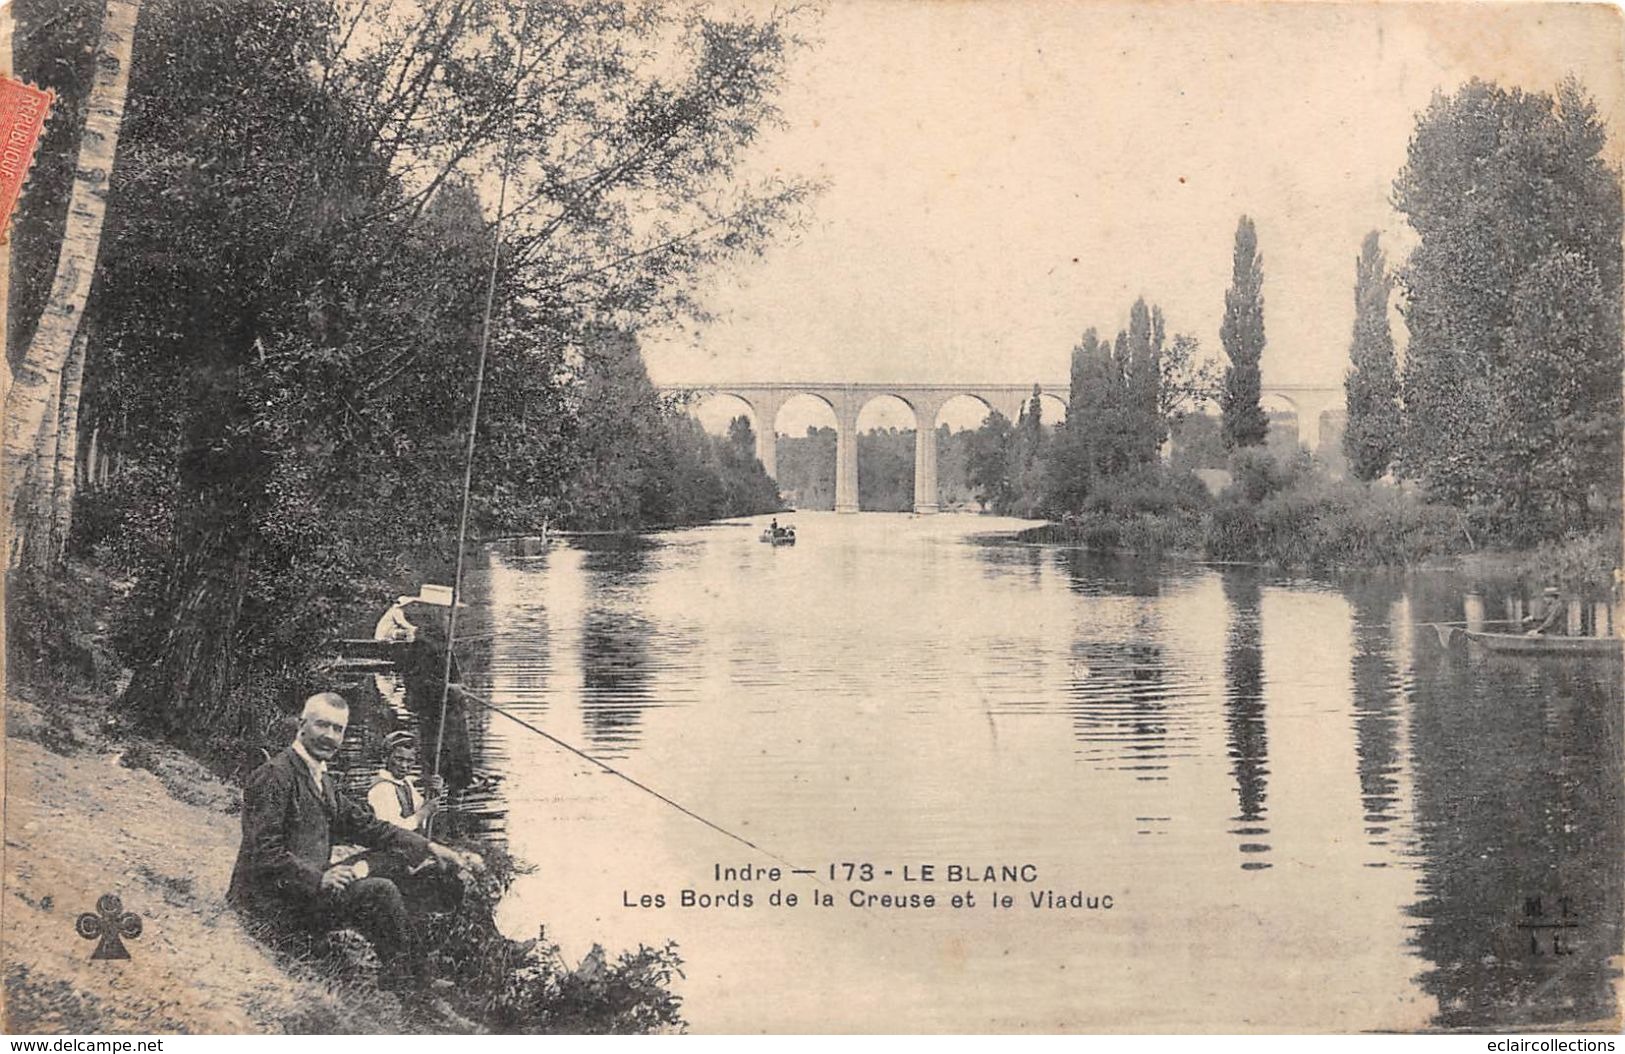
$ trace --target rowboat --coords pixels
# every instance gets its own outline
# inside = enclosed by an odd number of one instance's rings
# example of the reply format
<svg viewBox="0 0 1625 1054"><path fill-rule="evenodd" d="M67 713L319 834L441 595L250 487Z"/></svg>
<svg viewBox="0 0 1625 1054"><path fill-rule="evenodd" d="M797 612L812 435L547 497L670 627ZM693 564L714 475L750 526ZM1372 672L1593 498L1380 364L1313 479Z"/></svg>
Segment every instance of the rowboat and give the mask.
<svg viewBox="0 0 1625 1054"><path fill-rule="evenodd" d="M1617 637L1601 636L1535 635L1459 630L1462 636L1490 652L1500 654L1538 656L1572 656L1621 657L1622 640Z"/></svg>
<svg viewBox="0 0 1625 1054"><path fill-rule="evenodd" d="M776 546L783 545L794 545L796 541L794 529L782 529L777 532L765 529L761 534L759 540L764 543L769 543Z"/></svg>

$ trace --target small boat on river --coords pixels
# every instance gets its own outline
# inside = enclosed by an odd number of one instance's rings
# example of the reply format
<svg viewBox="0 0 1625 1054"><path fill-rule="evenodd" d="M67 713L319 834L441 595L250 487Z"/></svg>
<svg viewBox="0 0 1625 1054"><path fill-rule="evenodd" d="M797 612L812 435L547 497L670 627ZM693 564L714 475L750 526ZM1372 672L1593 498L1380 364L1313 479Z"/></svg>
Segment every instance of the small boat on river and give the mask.
<svg viewBox="0 0 1625 1054"><path fill-rule="evenodd" d="M769 543L776 546L787 545L794 545L797 541L794 527L785 527L776 529L769 528L761 532L759 540L764 543Z"/></svg>
<svg viewBox="0 0 1625 1054"><path fill-rule="evenodd" d="M1460 630L1463 637L1490 652L1499 654L1539 656L1574 656L1621 657L1622 638L1610 636L1580 636L1549 634L1532 635L1528 634Z"/></svg>
<svg viewBox="0 0 1625 1054"><path fill-rule="evenodd" d="M1524 598L1515 594L1505 598L1506 619L1485 619L1486 607L1482 594L1472 590L1463 596L1465 622L1431 623L1442 646L1449 649L1462 647L1457 641L1469 641L1483 651L1511 657L1600 658L1621 659L1623 639L1617 634L1612 602L1582 597L1564 597L1559 587L1547 587L1534 613L1527 613Z"/></svg>

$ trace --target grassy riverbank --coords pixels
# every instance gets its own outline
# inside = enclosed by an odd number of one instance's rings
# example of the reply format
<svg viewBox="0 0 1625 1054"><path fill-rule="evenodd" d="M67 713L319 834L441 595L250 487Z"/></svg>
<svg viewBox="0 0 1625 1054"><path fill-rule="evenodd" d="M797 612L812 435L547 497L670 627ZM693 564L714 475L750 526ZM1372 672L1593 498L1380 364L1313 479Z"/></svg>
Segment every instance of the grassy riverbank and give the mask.
<svg viewBox="0 0 1625 1054"><path fill-rule="evenodd" d="M319 965L281 958L249 934L223 900L238 842L237 793L177 749L117 735L98 699L26 690L9 694L6 711L5 770L5 898L0 933L4 946L5 1030L11 1033L78 1033L365 1032L434 1029L434 1022L407 1012L394 998L344 981ZM128 941L129 962L92 962L93 944L74 935L75 920L111 891L144 920L141 936Z"/></svg>
<svg viewBox="0 0 1625 1054"><path fill-rule="evenodd" d="M1575 593L1608 593L1622 556L1619 531L1590 531L1523 549L1496 543L1457 510L1429 502L1412 490L1384 482L1365 483L1329 478L1305 461L1279 460L1266 456L1238 460L1233 482L1213 496L1192 475L1164 470L1102 484L1088 496L1081 509L1053 522L1020 533L1023 541L1073 546L1095 551L1257 563L1285 568L1317 571L1384 567L1447 567L1497 581L1516 580L1531 588L1555 583Z"/></svg>
<svg viewBox="0 0 1625 1054"><path fill-rule="evenodd" d="M468 891L460 911L432 918L426 928L437 972L451 987L396 996L378 988L376 958L357 934L270 943L227 906L224 897L240 839L241 787L220 775L220 757L205 738L195 748L142 735L113 704L129 672L119 669L108 646L109 628L98 614L116 585L89 573L76 586L50 592L46 611L12 612L4 743L4 894L0 914L7 1033L128 1033L665 1032L681 1030L680 1003L670 986L681 965L673 947L645 948L611 957L595 946L579 963L567 963L541 932L529 940L513 941L496 930L492 910L523 865L492 846L476 846L493 866ZM91 961L94 944L75 935L75 921L111 892L143 920L141 936L126 941L131 961Z"/></svg>
<svg viewBox="0 0 1625 1054"><path fill-rule="evenodd" d="M451 983L450 991L399 996L379 990L370 949L347 939L274 949L251 931L223 899L239 841L240 792L180 749L121 733L99 697L24 689L7 697L5 747L5 898L0 936L4 948L5 1030L10 1033L124 1033L671 1032L684 1027L670 981L681 966L673 948L643 948L612 958L596 947L578 964L566 964L545 937L513 942L496 931L489 912L518 867L494 851L492 876L470 892L462 909L429 927L439 973ZM90 961L93 944L74 935L75 920L110 891L143 920L141 936L127 941L130 962Z"/></svg>

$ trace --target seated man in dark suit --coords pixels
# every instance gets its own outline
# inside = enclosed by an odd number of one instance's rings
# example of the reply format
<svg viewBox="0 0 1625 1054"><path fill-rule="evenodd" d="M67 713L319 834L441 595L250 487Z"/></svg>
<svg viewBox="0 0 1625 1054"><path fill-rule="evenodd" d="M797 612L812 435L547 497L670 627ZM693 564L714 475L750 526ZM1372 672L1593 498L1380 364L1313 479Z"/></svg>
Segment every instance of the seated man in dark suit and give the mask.
<svg viewBox="0 0 1625 1054"><path fill-rule="evenodd" d="M243 837L228 893L229 901L250 913L283 924L291 923L318 930L354 925L373 943L382 964L382 982L392 987L407 985L422 973L424 960L413 946L413 930L398 886L388 878L370 877L361 864L329 865L333 845L350 843L398 854L414 865L433 864L448 872L479 867L474 855L460 853L377 818L369 808L342 795L326 769L342 743L348 720L348 704L342 696L328 691L306 700L295 743L254 771L244 789Z"/></svg>

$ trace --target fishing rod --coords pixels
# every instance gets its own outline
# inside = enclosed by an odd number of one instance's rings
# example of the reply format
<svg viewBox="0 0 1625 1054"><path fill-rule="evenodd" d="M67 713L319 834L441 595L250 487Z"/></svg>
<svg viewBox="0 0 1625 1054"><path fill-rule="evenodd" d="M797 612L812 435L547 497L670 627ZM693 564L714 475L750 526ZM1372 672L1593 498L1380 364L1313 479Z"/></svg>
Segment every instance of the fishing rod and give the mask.
<svg viewBox="0 0 1625 1054"><path fill-rule="evenodd" d="M460 520L442 676L438 722L432 772L438 778L440 774L456 644L457 617L462 591L471 500L472 476L480 408L501 255L501 235L506 209L506 196L512 168L518 106L516 97L512 102L504 152L496 216L493 226L493 241L466 448ZM464 688L461 696L505 717L723 835L798 872L790 861L727 829L583 751ZM522 70L530 10L528 6L518 41L515 68Z"/></svg>
<svg viewBox="0 0 1625 1054"><path fill-rule="evenodd" d="M517 119L519 81L516 80L510 112L500 180L498 202L492 237L493 241L466 448L460 521L442 678L438 726L432 772L437 778L440 774L445 727L454 659L458 610L462 591L471 501L472 472L476 448L477 432L494 306L494 299L501 258L502 232L506 208L506 196L512 168ZM522 79L524 54L530 11L527 4L525 18L520 30L516 53L515 69Z"/></svg>
<svg viewBox="0 0 1625 1054"><path fill-rule="evenodd" d="M518 100L513 101L505 145L491 255L465 455L461 510L441 687L438 722L432 772L435 777L440 775L457 637L457 618L462 593L471 502L472 476L480 408L501 255L501 235L506 209L506 196L512 168ZM461 695L503 716L650 795L687 816L757 852L797 870L789 861L704 817L659 792L555 736L463 688ZM525 25L521 27L516 55L516 68L522 68L530 10L527 5Z"/></svg>

